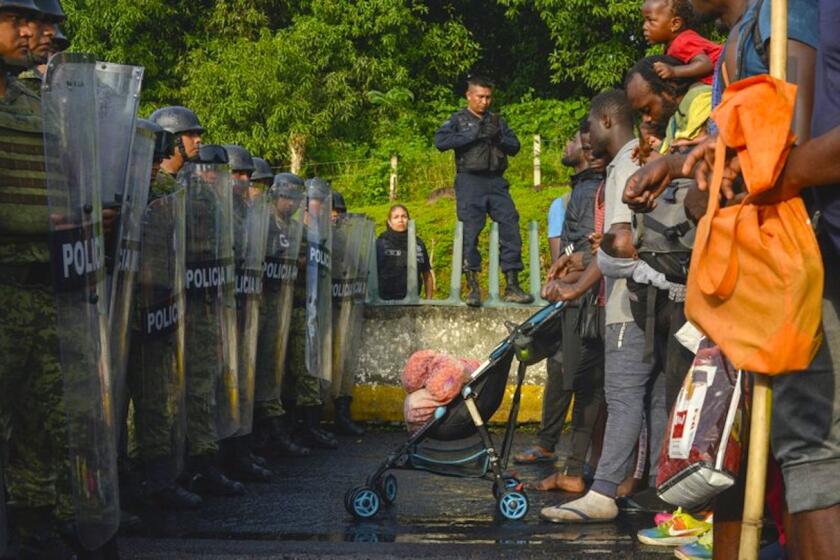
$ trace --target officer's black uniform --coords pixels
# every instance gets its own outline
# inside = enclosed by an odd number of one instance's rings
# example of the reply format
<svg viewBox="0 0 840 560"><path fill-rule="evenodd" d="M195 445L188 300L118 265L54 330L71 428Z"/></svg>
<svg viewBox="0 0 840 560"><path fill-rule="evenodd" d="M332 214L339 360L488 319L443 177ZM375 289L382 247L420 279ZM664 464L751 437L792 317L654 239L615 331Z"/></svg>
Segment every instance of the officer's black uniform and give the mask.
<svg viewBox="0 0 840 560"><path fill-rule="evenodd" d="M523 270L521 255L522 244L519 227L519 216L508 190L509 185L502 175L507 167L507 156L515 156L520 151L520 143L516 136L501 117L488 111L480 118L467 109L462 109L451 116L435 134L435 146L441 151L455 149L457 173L455 183L458 220L464 223L464 268L469 271L481 271L481 259L477 244L488 215L499 224L501 268L503 272Z"/></svg>

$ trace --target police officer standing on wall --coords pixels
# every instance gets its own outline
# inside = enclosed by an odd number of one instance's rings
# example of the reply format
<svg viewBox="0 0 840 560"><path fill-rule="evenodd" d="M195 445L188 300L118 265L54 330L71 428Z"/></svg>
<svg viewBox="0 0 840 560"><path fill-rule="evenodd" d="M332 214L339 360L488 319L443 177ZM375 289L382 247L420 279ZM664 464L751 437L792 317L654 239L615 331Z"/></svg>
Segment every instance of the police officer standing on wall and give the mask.
<svg viewBox="0 0 840 560"><path fill-rule="evenodd" d="M522 244L519 226L519 216L509 192L509 183L503 178L508 156L515 156L520 150L519 140L501 117L489 110L492 100L494 84L485 78L473 76L468 78L466 95L467 107L453 114L437 131L434 138L436 148L441 151L454 149L457 172L455 182L457 217L464 225L464 262L469 292L466 301L467 305L477 307L481 305L481 294L478 282L478 275L481 269L481 258L478 248L478 238L485 224L487 214L499 224L501 250L500 261L506 280L505 301L525 304L533 302L533 297L520 289L518 275L523 268L521 253Z"/></svg>

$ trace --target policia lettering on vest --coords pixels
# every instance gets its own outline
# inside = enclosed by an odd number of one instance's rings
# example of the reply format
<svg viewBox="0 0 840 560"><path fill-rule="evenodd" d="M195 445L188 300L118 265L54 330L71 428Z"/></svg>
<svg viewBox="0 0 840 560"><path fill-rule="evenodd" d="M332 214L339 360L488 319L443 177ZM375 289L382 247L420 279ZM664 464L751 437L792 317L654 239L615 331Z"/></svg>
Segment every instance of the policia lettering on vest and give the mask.
<svg viewBox="0 0 840 560"><path fill-rule="evenodd" d="M519 227L519 215L509 192L509 184L502 176L508 164L507 156L515 156L520 150L519 140L501 117L489 110L492 100L493 84L489 80L472 76L467 83L467 108L455 112L435 133L435 145L439 151L454 150L457 170L455 182L457 217L464 225L464 264L469 290L466 303L471 306L481 306L481 295L477 278L481 268L481 259L477 244L488 215L499 224L501 251L501 267L506 276L507 285L504 296L505 301L527 304L534 300L519 287L518 273L523 267L521 256L522 243Z"/></svg>

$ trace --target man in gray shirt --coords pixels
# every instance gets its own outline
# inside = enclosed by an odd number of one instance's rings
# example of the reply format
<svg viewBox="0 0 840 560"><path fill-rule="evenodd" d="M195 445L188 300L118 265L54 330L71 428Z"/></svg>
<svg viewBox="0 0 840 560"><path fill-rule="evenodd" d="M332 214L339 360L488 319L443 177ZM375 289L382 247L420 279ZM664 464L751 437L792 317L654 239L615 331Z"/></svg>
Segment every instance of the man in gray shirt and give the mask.
<svg viewBox="0 0 840 560"><path fill-rule="evenodd" d="M644 362L644 331L633 321L626 279L606 277L605 387L608 415L603 447L594 482L589 492L579 499L559 506L547 507L541 511L541 517L556 523L574 523L612 520L618 515L618 509L615 500L618 486L630 470L647 408L650 448L651 464L655 464L665 425L664 388L657 364ZM604 157L608 162L604 194L605 205L603 249L609 253L618 247L632 245L631 221L633 212L621 201L626 181L639 168L630 156L637 144L634 134L633 111L622 90L611 90L600 94L592 100L589 117L591 146L594 157ZM599 279L598 264L595 260L570 289L561 291L561 299L573 299L594 284L594 279Z"/></svg>

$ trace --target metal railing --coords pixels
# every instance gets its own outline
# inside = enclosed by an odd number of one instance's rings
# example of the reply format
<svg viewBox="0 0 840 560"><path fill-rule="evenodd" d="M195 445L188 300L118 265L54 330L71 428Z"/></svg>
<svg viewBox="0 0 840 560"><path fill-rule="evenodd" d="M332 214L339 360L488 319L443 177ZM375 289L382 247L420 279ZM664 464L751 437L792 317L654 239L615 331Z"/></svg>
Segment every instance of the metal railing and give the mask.
<svg viewBox="0 0 840 560"><path fill-rule="evenodd" d="M378 266L375 250L371 251L368 282L368 305L379 306L411 306L416 305L461 306L465 305L461 298L463 263L463 222L457 222L454 232L449 296L444 299L424 299L419 296L416 225L414 220L410 220L408 226L407 253L407 275L406 296L398 300L384 300L380 298ZM522 305L505 302L502 298L500 283L500 250L499 225L492 221L489 238L488 281L488 296L482 305L486 307L516 307ZM528 253L530 274L528 288L535 301L532 305L543 306L548 303L540 297L541 281L539 243L539 229L536 221L530 221L528 235L529 249Z"/></svg>

